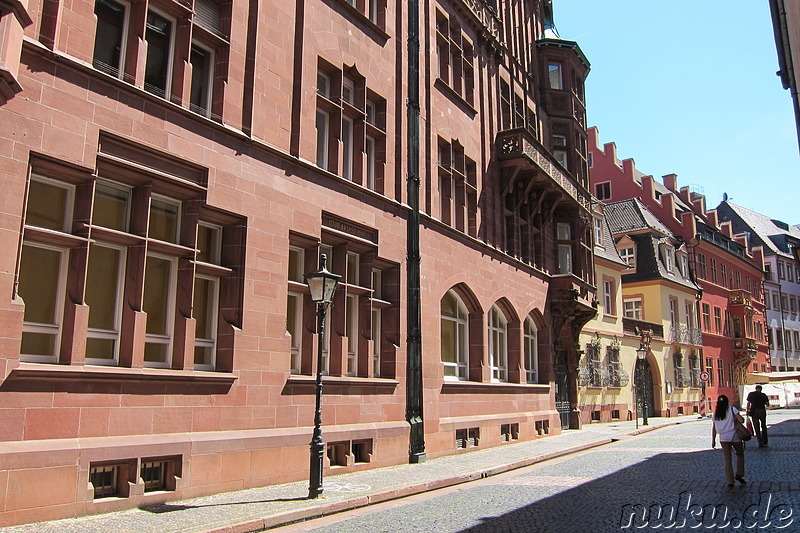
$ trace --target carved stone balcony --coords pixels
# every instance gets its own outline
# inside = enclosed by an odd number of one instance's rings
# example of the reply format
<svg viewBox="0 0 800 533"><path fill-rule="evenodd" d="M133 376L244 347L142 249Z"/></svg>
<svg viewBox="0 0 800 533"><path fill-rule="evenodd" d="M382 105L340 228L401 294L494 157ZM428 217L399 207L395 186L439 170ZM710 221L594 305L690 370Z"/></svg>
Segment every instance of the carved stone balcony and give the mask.
<svg viewBox="0 0 800 533"><path fill-rule="evenodd" d="M752 308L752 297L751 293L745 290L738 289L740 290L734 290L729 293L729 301L730 305L735 306L743 306L747 308Z"/></svg>
<svg viewBox="0 0 800 533"><path fill-rule="evenodd" d="M554 185L565 195L573 200L586 211L590 211L590 196L585 187L581 184L560 165L544 146L539 143L526 129L514 129L500 132L497 138L498 158L503 162L511 162L515 161L522 166L527 166L537 171L538 181L548 181Z"/></svg>
<svg viewBox="0 0 800 533"><path fill-rule="evenodd" d="M755 359L757 355L757 345L755 339L735 338L733 340L733 350L735 355L737 355L737 359L744 358Z"/></svg>

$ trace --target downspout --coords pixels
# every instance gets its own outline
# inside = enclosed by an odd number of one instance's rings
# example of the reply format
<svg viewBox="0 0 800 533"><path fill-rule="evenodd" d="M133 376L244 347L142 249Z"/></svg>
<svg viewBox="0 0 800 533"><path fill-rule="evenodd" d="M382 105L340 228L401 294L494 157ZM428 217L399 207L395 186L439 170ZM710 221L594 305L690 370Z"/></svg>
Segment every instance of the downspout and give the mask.
<svg viewBox="0 0 800 533"><path fill-rule="evenodd" d="M420 186L419 165L419 119L420 113L419 90L419 0L408 0L408 83L407 132L408 138L407 167L408 171L407 186L408 204L410 208L407 231L407 269L408 297L407 302L408 334L407 339L406 418L410 425L409 463L420 463L426 460L424 437L421 338L420 212L419 207L419 190Z"/></svg>

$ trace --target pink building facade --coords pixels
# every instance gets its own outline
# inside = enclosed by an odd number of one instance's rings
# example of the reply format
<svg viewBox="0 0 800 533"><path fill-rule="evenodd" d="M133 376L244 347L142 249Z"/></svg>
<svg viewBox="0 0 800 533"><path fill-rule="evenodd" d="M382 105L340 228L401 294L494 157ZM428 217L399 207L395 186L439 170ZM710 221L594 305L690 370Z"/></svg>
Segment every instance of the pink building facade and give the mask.
<svg viewBox="0 0 800 533"><path fill-rule="evenodd" d="M408 100L407 4L391 0L287 2L87 0L64 4L33 0L2 4L3 102L0 106L0 182L2 186L0 308L0 526L104 511L307 478L316 368L316 322L302 274L316 270L320 253L342 278L330 311L323 354L324 394L322 411L326 474L409 462L407 353L408 225L411 213L407 194ZM552 3L452 1L420 3L420 202L422 395L425 455L432 457L545 436L579 424L576 402L577 334L595 311L583 83L589 67L577 44L552 33Z"/></svg>

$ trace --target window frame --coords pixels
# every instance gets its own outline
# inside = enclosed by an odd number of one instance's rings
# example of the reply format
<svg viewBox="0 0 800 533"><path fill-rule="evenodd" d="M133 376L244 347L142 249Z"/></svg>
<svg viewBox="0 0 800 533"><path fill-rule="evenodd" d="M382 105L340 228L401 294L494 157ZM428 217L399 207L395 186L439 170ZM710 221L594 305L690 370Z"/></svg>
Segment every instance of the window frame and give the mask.
<svg viewBox="0 0 800 533"><path fill-rule="evenodd" d="M508 320L503 312L497 305L493 305L489 312L488 327L488 336L489 366L491 374L491 382L508 382Z"/></svg>
<svg viewBox="0 0 800 533"><path fill-rule="evenodd" d="M20 360L29 362L52 363L57 363L60 357L60 348L63 334L64 308L63 303L66 297L66 282L67 278L69 249L37 242L23 242L23 255L25 246L48 250L59 254L58 275L56 282L56 289L54 305L54 324L48 324L25 321L23 316L22 329L22 335L20 341ZM53 345L54 351L53 355L27 354L22 352L23 337L25 333L55 335ZM22 297L19 287L16 294ZM22 277L21 272L18 279Z"/></svg>
<svg viewBox="0 0 800 533"><path fill-rule="evenodd" d="M442 361L444 372L443 376L445 381L462 381L468 379L468 368L470 356L469 335L470 328L469 319L469 311L459 295L455 291L451 290L446 292L442 299L450 296L454 298L456 305L456 316L452 317L445 316L442 312L442 302L440 299L440 328L441 348L443 348L444 336L441 334L443 322L447 321L453 323L455 333L453 350L455 362L449 362ZM454 368L456 372L452 375L448 375L447 368Z"/></svg>

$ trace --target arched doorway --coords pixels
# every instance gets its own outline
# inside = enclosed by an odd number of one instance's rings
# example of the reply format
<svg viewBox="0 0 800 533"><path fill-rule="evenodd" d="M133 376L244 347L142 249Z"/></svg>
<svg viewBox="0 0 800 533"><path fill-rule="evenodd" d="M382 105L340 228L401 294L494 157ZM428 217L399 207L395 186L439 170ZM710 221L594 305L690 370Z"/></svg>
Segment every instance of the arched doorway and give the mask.
<svg viewBox="0 0 800 533"><path fill-rule="evenodd" d="M570 414L572 410L571 404L569 398L569 378L566 360L566 354L564 350L558 350L555 367L555 399L556 409L559 414L562 429L570 429Z"/></svg>
<svg viewBox="0 0 800 533"><path fill-rule="evenodd" d="M637 410L640 416L645 413L649 417L656 416L657 411L654 390L654 382L653 375L648 359L637 361L636 389L637 401Z"/></svg>

